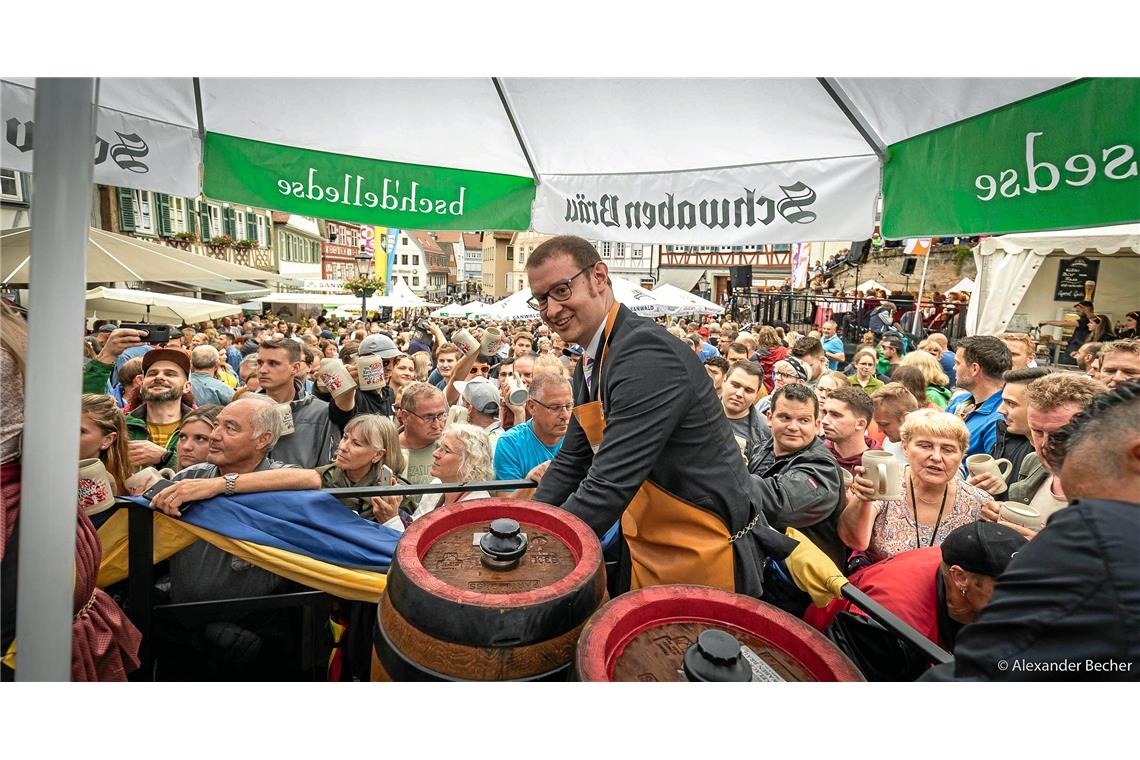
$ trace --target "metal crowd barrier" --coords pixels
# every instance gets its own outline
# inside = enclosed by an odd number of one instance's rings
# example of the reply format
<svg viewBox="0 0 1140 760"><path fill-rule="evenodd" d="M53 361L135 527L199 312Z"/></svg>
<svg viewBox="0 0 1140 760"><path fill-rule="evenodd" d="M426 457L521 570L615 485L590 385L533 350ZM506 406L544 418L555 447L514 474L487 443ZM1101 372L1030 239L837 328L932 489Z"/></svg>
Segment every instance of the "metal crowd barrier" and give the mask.
<svg viewBox="0 0 1140 760"><path fill-rule="evenodd" d="M115 508L128 508L128 542L127 615L142 635L139 652L140 666L130 680L153 680L155 665L153 647L154 622L158 618L186 623L205 622L222 614L298 607L303 609L309 632L329 615L334 599L333 595L314 590L264 596L170 604L155 604L155 578L153 558L153 509L119 498ZM321 489L334 497L351 496L400 496L485 490L490 492L536 487L538 483L528 480L511 480L446 484L434 484ZM306 663L315 664L316 642L311 640L305 648Z"/></svg>

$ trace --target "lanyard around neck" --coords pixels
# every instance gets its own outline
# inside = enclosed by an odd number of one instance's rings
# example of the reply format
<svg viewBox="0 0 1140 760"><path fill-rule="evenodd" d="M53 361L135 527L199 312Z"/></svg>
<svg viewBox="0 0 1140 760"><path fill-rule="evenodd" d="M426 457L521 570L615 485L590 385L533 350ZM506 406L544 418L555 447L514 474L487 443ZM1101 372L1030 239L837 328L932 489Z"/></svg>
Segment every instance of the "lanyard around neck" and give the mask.
<svg viewBox="0 0 1140 760"><path fill-rule="evenodd" d="M915 493L913 478L913 474L911 474L909 483L912 502L912 508L915 522L916 542L916 548L922 548L919 519L917 512L917 501ZM948 482L944 487L944 491L941 499L939 512L933 529L931 538L928 546L933 546L940 523L942 519L948 493Z"/></svg>

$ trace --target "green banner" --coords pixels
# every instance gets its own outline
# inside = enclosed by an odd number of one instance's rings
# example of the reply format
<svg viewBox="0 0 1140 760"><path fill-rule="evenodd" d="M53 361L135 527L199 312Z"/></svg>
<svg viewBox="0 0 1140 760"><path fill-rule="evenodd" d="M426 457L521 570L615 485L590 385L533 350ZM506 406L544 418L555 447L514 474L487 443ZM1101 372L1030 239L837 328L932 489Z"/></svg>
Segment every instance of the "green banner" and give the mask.
<svg viewBox="0 0 1140 760"><path fill-rule="evenodd" d="M890 146L884 170L882 235L890 239L916 237L987 234L1100 226L1140 221L1140 179L1137 168L1137 147L1140 142L1140 79L1100 78L1080 81Z"/></svg>
<svg viewBox="0 0 1140 760"><path fill-rule="evenodd" d="M527 230L536 187L533 178L368 159L284 146L209 132L205 138L203 191L208 197L319 218L412 229L451 230Z"/></svg>

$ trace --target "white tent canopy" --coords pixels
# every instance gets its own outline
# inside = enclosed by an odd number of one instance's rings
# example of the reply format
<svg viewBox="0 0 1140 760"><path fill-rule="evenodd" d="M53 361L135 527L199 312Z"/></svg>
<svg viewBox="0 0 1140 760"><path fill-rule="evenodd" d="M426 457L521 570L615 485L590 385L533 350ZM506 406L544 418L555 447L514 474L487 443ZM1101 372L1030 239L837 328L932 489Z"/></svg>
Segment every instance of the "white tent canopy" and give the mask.
<svg viewBox="0 0 1140 760"><path fill-rule="evenodd" d="M240 306L173 295L137 290L98 287L86 292L87 316L92 318L167 324L194 323L239 314L243 311Z"/></svg>
<svg viewBox="0 0 1140 760"><path fill-rule="evenodd" d="M725 311L724 307L718 305L713 302L679 288L671 284L667 283L652 290L653 295L664 303L677 308L676 314L720 315Z"/></svg>
<svg viewBox="0 0 1140 760"><path fill-rule="evenodd" d="M637 314L648 317L666 316L678 313L680 306L664 302L652 291L647 290L618 277L611 277L615 299ZM540 315L526 303L531 297L530 288L525 288L491 305L483 315L489 319L496 319L509 321L538 320Z"/></svg>
<svg viewBox="0 0 1140 760"><path fill-rule="evenodd" d="M431 312L431 317L436 318L470 317L483 315L490 305L477 300L472 300L465 304L449 304L435 311Z"/></svg>
<svg viewBox="0 0 1140 760"><path fill-rule="evenodd" d="M968 277L964 277L956 284L945 292L948 294L953 293L964 292L972 294L975 288L975 281Z"/></svg>
<svg viewBox="0 0 1140 760"><path fill-rule="evenodd" d="M890 295L892 291L882 284L873 279L870 279L858 285L856 289L865 293L875 289L880 289L884 291L889 295Z"/></svg>
<svg viewBox="0 0 1140 760"><path fill-rule="evenodd" d="M1107 227L1008 235L983 239L973 252L978 273L976 289L967 313L967 330L968 334L993 335L1003 332L1017 313L1029 324L1060 318L1065 311L1071 310L1072 302L1057 302L1053 298L1060 259L1082 255L1100 262L1095 298L1097 311L1118 319L1124 312L1136 308L1140 299L1140 223Z"/></svg>

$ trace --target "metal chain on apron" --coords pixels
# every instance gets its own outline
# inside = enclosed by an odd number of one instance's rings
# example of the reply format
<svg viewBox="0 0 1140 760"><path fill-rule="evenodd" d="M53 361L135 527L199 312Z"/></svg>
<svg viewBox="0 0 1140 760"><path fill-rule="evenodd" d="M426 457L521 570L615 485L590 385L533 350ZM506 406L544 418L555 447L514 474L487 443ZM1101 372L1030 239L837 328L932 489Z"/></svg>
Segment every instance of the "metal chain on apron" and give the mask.
<svg viewBox="0 0 1140 760"><path fill-rule="evenodd" d="M757 512L756 516L742 529L730 537L729 543L734 543L753 529L760 518L761 513Z"/></svg>

